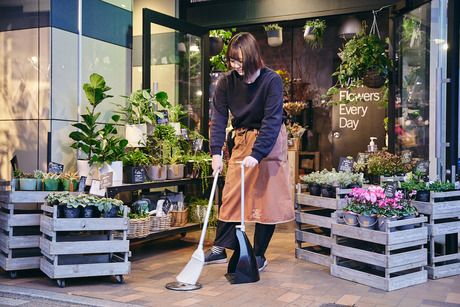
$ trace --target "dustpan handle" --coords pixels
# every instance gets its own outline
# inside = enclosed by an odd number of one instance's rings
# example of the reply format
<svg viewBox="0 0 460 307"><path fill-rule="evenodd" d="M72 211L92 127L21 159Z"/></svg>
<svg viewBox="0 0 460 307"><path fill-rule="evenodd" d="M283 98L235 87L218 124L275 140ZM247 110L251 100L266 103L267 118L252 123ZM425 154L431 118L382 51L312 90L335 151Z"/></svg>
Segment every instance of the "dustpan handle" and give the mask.
<svg viewBox="0 0 460 307"><path fill-rule="evenodd" d="M244 163L241 163L241 224L239 228L244 232L245 230L244 211L245 213L245 188L244 190L245 182L245 169L244 171L245 166Z"/></svg>
<svg viewBox="0 0 460 307"><path fill-rule="evenodd" d="M206 232L210 215L213 201L214 201L214 197L218 179L219 175L219 172L215 172L214 178L210 196L209 199L205 218L202 231L201 234L199 244L199 248L203 248L204 241L206 234Z"/></svg>

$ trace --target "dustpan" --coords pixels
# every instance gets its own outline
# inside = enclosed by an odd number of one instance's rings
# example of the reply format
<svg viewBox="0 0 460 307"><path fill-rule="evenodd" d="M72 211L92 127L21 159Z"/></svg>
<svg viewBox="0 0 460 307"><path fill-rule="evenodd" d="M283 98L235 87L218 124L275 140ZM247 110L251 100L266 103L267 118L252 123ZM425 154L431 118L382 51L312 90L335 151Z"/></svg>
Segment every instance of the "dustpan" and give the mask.
<svg viewBox="0 0 460 307"><path fill-rule="evenodd" d="M228 265L226 277L228 281L232 284L250 283L259 281L260 279L259 272L253 248L248 239L245 231L244 214L245 209L244 204L244 164L241 162L241 225L236 226L236 233L237 245Z"/></svg>

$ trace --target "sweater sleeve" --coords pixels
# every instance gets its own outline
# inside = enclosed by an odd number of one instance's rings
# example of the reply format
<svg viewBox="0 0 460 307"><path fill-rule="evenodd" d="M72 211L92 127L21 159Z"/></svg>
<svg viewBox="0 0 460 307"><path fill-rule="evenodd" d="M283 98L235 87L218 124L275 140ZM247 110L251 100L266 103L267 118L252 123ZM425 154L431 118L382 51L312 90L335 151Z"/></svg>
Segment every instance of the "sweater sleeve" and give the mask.
<svg viewBox="0 0 460 307"><path fill-rule="evenodd" d="M226 78L222 77L218 81L213 98L212 109L212 113L210 135L210 147L212 155L217 154L221 155L222 148L224 144L226 127L228 122L228 104L227 97Z"/></svg>
<svg viewBox="0 0 460 307"><path fill-rule="evenodd" d="M283 92L281 79L277 74L270 82L267 87L264 109L264 115L259 133L253 146L251 156L258 160L259 162L269 154L273 148L278 136L282 122L283 113L282 94Z"/></svg>

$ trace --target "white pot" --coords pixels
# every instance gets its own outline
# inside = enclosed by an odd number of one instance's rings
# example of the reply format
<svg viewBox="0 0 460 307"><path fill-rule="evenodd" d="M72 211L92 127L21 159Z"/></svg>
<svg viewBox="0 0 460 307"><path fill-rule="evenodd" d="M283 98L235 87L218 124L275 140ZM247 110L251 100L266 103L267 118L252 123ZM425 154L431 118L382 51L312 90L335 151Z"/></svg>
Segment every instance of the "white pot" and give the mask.
<svg viewBox="0 0 460 307"><path fill-rule="evenodd" d="M110 165L111 169L112 167L113 175L113 185L121 185L123 180L123 162L121 161L113 161Z"/></svg>
<svg viewBox="0 0 460 307"><path fill-rule="evenodd" d="M315 40L315 36L312 32L313 28L309 26L306 26L304 32L303 36L306 41L311 41Z"/></svg>
<svg viewBox="0 0 460 307"><path fill-rule="evenodd" d="M282 36L282 29L278 29L280 30L273 30L267 31L267 35L268 45L272 47L277 47L281 45L283 41Z"/></svg>
<svg viewBox="0 0 460 307"><path fill-rule="evenodd" d="M167 167L166 165L162 166L152 165L147 168L147 175L149 179L153 181L160 180L166 180L167 178Z"/></svg>
<svg viewBox="0 0 460 307"><path fill-rule="evenodd" d="M147 128L146 124L138 124L128 125L128 123L125 127L125 137L128 141L128 146L133 147L143 147L145 143L145 136L147 133Z"/></svg>
<svg viewBox="0 0 460 307"><path fill-rule="evenodd" d="M86 181L86 185L91 185L92 178L93 179L99 179L99 171L97 167L93 165L94 166L89 166L89 160L77 160L77 168L79 176L84 176L87 178Z"/></svg>
<svg viewBox="0 0 460 307"><path fill-rule="evenodd" d="M176 136L180 136L181 134L181 126L179 122L172 122L168 123L173 127L174 127Z"/></svg>

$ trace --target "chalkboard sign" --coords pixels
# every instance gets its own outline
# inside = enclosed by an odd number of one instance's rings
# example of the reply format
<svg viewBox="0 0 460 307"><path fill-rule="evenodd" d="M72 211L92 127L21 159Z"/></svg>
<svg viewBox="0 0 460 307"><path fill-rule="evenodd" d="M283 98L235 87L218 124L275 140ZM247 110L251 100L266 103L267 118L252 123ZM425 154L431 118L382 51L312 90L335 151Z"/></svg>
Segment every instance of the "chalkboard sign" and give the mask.
<svg viewBox="0 0 460 307"><path fill-rule="evenodd" d="M389 198L394 198L395 196L396 189L397 187L397 183L395 182L387 182L387 184L384 191L386 197Z"/></svg>
<svg viewBox="0 0 460 307"><path fill-rule="evenodd" d="M16 155L10 160L13 172L19 169L18 164L17 156Z"/></svg>
<svg viewBox="0 0 460 307"><path fill-rule="evenodd" d="M141 183L145 181L145 169L142 167L134 167L132 171L133 178L132 182L135 183Z"/></svg>
<svg viewBox="0 0 460 307"><path fill-rule="evenodd" d="M340 157L339 167L339 171L346 172L352 172L353 170L354 161L353 158L349 157Z"/></svg>
<svg viewBox="0 0 460 307"><path fill-rule="evenodd" d="M83 192L85 191L86 181L87 177L85 176L81 176L79 182L78 188L78 192Z"/></svg>
<svg viewBox="0 0 460 307"><path fill-rule="evenodd" d="M412 159L412 152L408 150L405 150L401 152L401 162L404 163L410 163Z"/></svg>
<svg viewBox="0 0 460 307"><path fill-rule="evenodd" d="M369 158L369 153L365 153L359 152L357 155L357 163L360 164L366 164Z"/></svg>
<svg viewBox="0 0 460 307"><path fill-rule="evenodd" d="M104 173L100 174L100 180L101 182L100 187L101 189L105 189L107 187L112 186L113 182L113 172L106 172L108 173Z"/></svg>
<svg viewBox="0 0 460 307"><path fill-rule="evenodd" d="M413 171L417 174L426 175L428 175L429 169L429 161L423 160L422 161L418 161L415 167L415 171Z"/></svg>
<svg viewBox="0 0 460 307"><path fill-rule="evenodd" d="M56 173L58 174L62 173L64 169L64 166L65 165L54 162L50 162L48 165L48 173Z"/></svg>
<svg viewBox="0 0 460 307"><path fill-rule="evenodd" d="M157 121L157 124L167 124L169 123L169 119L168 112L167 110L162 110L158 112L161 112L163 115L163 117L158 116L156 117Z"/></svg>

